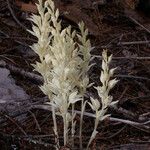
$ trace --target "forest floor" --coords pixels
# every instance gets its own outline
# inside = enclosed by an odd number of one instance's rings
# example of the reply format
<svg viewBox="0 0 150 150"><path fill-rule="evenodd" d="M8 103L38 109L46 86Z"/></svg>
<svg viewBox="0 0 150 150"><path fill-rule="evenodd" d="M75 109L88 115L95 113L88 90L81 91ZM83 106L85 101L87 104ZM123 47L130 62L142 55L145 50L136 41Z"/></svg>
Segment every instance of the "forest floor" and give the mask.
<svg viewBox="0 0 150 150"><path fill-rule="evenodd" d="M119 100L118 107L109 108L109 112L112 114L111 118L101 122L98 128L99 133L97 135L91 146L91 150L150 150L150 74L150 11L150 4L137 3L130 0L125 0L123 3L116 0L55 0L56 7L58 7L60 11L63 26L72 25L78 32L78 22L83 21L89 30L89 37L94 48L91 53L96 58L92 61L96 64L89 72L91 82L94 82L96 86L100 84L99 78L101 70L101 54L103 49L108 49L108 52L113 55L112 67L118 67L117 71L115 76L120 80L116 87L111 92L115 100ZM42 104L48 100L42 93L39 88L42 82L42 78L34 72L32 66L38 58L36 54L28 47L38 40L28 33L26 29L31 29L31 23L27 18L33 13L37 13L35 5L36 0L1 0L0 9L0 81L0 143L1 145L0 150L52 150L54 146L53 124L50 110ZM84 119L83 144L85 147L92 131L94 120L85 115ZM61 118L58 117L59 125L58 123L60 137L60 141L63 142L62 132L63 130L63 124ZM88 88L87 95L97 97L96 91ZM79 149L79 141L77 136L75 142L75 149ZM79 125L79 116L77 115L76 120ZM75 109L79 110L80 105ZM144 7L149 5L149 9ZM67 149L65 146L61 149ZM71 146L68 143L68 148Z"/></svg>

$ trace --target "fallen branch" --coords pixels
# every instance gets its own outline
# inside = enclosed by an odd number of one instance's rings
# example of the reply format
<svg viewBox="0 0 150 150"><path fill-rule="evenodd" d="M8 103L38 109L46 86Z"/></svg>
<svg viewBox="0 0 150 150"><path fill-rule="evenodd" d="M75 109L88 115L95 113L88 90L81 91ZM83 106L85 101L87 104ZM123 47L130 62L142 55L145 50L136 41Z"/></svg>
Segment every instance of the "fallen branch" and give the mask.
<svg viewBox="0 0 150 150"><path fill-rule="evenodd" d="M150 126L146 125L150 123L150 120L145 122L143 122L141 123L128 120L118 118L110 117L109 116L109 120L113 122L116 121L114 122L119 122L127 124L137 128L142 128L145 130L142 130L149 133L150 131L149 132ZM51 111L51 106L47 105L36 105L32 106L32 108L43 109L49 111ZM95 118L95 115L91 113L88 112L84 112L84 116ZM74 111L78 114L81 114L81 111L76 110Z"/></svg>
<svg viewBox="0 0 150 150"><path fill-rule="evenodd" d="M43 82L43 78L41 76L34 73L28 72L22 69L9 64L4 61L0 61L0 67L6 68L15 74L18 74L22 76L23 77L30 79L30 80L39 83L37 84L41 84Z"/></svg>
<svg viewBox="0 0 150 150"><path fill-rule="evenodd" d="M149 131L150 127L147 125L150 124L150 120L143 122L139 122L141 123L137 122L128 120L118 118L110 117L109 120L113 122L116 121L114 122L119 122L127 124L139 129L143 128L143 131L148 132L150 132L150 129ZM38 104L40 102L35 102L37 103L31 103L27 106L22 107L25 109L22 110L22 114L24 114L28 112L29 110L34 109L40 109L52 112L51 107L50 105ZM88 112L84 112L84 116L88 117L95 118L94 114ZM17 117L21 115L21 114L20 110L18 113L17 111L14 115L10 116L13 118ZM1 125L7 121L3 119L2 120L1 118L0 123ZM74 111L78 114L81 114L81 111L76 110ZM47 99L46 97L44 100L43 98L43 102L48 100Z"/></svg>
<svg viewBox="0 0 150 150"><path fill-rule="evenodd" d="M42 84L43 82L43 78L41 76L34 73L28 72L22 69L9 64L4 61L0 61L0 67L3 67L8 69L15 74L18 74L26 78L27 78L33 82L33 81L39 84ZM130 75L115 75L115 77L128 79L132 79L141 80L150 81L150 79L145 77L136 76Z"/></svg>

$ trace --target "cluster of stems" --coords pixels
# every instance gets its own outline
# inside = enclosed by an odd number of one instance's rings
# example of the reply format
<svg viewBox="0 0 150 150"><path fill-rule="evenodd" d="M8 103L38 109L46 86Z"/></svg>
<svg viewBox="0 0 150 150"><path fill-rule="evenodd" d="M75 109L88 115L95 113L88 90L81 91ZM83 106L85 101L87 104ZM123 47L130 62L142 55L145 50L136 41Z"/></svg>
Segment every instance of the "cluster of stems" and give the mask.
<svg viewBox="0 0 150 150"><path fill-rule="evenodd" d="M58 134L56 114L61 116L63 120L64 128L64 146L69 142L69 125L71 122L71 129L72 143L74 143L75 129L76 122L75 121L75 117L76 115L74 110L76 101L81 101L83 107L83 96L89 83L89 81L87 73L90 67L89 64L91 57L90 53L91 47L90 41L87 39L88 31L85 27L83 22L79 23L79 28L82 34L77 34L76 31L73 31L70 26L62 29L61 22L58 17L59 17L59 13L58 9L55 9L53 0L48 0L43 3L43 1L39 0L37 7L39 13L38 15L34 15L29 19L33 22L32 31L28 31L38 38L38 42L30 47L38 54L40 61L33 65L36 71L42 75L44 80L44 84L40 87L44 94L48 96L50 101L46 104L50 104L52 107L52 116L54 124L55 141L59 149L59 138ZM68 108L72 107L72 113L69 113ZM75 38L78 38L79 43L75 41Z"/></svg>
<svg viewBox="0 0 150 150"><path fill-rule="evenodd" d="M32 31L28 31L32 34L39 40L30 47L38 54L40 60L33 65L36 71L40 73L44 80L43 84L40 88L44 94L48 96L49 100L50 101L46 103L52 106L52 115L54 126L55 141L57 149L60 148L58 128L57 127L57 115L62 117L64 127L63 131L64 141L64 146L70 142L69 138L71 135L72 143L72 147L74 147L74 138L76 130L75 111L75 106L76 102L80 101L81 103L80 130L79 128L80 145L80 149L82 149L82 133L83 115L87 102L88 101L84 101L84 96L86 89L92 85L89 82L88 72L90 68L93 64L89 65L91 60L93 59L90 54L91 48L90 40L87 39L88 31L85 27L83 22L79 23L80 34L79 34L69 26L63 29L62 30L61 22L59 18L59 10L55 9L54 2L50 0L45 1L39 0L37 7L39 14L37 15L33 15L30 19L33 23L32 27ZM96 87L99 96L101 100L101 106L99 100L91 98L91 102L88 102L91 107L95 113L95 127L87 147L87 150L92 141L95 137L97 132L97 127L100 121L109 116L106 114L108 106L114 104L112 101L112 96L109 96L109 92L117 82L116 78L112 80L110 78L112 77L115 69L109 69L109 65L113 56L107 56L107 52L105 50L103 53L102 71L101 73L100 80L103 86ZM71 107L71 113L68 111ZM69 130L71 127L71 131Z"/></svg>

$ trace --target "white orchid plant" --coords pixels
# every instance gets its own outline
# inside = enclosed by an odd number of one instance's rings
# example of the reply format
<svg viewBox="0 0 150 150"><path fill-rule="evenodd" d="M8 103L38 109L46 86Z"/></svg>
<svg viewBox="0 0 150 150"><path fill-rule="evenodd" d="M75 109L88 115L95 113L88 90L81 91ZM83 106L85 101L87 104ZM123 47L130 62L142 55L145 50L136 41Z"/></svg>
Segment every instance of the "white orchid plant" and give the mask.
<svg viewBox="0 0 150 150"><path fill-rule="evenodd" d="M75 129L76 124L75 119L76 114L74 109L76 102L81 101L81 108L80 133L80 143L82 143L82 123L84 110L86 106L86 102L84 100L84 95L86 91L87 87L92 86L89 83L88 71L92 65L90 65L90 61L93 59L90 54L91 48L90 40L87 38L88 32L83 22L79 23L79 27L81 34L77 34L75 30L72 30L71 26L62 29L61 22L59 19L59 10L55 9L54 2L51 0L44 1L40 0L37 5L38 15L33 14L30 19L33 23L32 27L32 31L28 31L32 34L39 40L30 47L38 54L40 60L33 65L36 71L40 73L44 79L44 83L40 88L47 97L48 95L49 101L47 104L51 105L52 109L52 115L54 126L55 141L58 149L60 148L59 137L57 127L57 120L56 115L60 115L63 119L64 131L64 146L69 143L69 128L71 123L71 130L72 144L74 143ZM113 75L115 69L109 69L109 65L112 59L112 55L108 57L106 51L104 51L102 57L103 55L102 70L100 80L102 82L102 86L96 87L98 94L101 99L101 102L97 99L90 98L91 102L87 102L95 113L95 127L87 147L87 150L92 141L96 137L98 123L110 115L106 114L108 106L116 103L112 102L112 96L109 96L109 92L114 86L117 82L116 78L112 80L110 79ZM72 111L71 113L69 112L70 106Z"/></svg>
<svg viewBox="0 0 150 150"><path fill-rule="evenodd" d="M112 60L112 55L108 56L107 54L107 50L104 50L102 54L102 59L103 57L102 64L102 69L100 77L100 80L102 84L102 86L95 87L96 91L97 90L99 98L101 99L101 104L100 101L97 99L93 99L95 98L90 97L91 102L87 102L95 113L95 122L94 129L87 147L88 148L91 143L93 139L95 139L96 134L98 133L97 129L99 122L110 116L110 114L106 114L107 112L108 107L116 104L119 101L112 101L113 99L113 97L109 95L110 90L115 86L118 81L119 80L113 79L110 78L113 77L114 72L116 69L117 68L109 69L109 66Z"/></svg>

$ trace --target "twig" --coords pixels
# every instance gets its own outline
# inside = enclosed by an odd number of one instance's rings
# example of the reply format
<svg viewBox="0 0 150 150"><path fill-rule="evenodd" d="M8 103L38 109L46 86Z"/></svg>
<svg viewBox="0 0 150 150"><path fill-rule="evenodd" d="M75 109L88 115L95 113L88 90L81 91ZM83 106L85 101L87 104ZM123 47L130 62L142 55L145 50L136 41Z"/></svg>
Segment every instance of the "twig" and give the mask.
<svg viewBox="0 0 150 150"><path fill-rule="evenodd" d="M0 34L1 32L4 36L5 37L0 36L0 38L7 39L12 39L17 43L26 47L29 47L29 45L20 41L17 40L17 38L13 38L11 37L6 33L0 30Z"/></svg>
<svg viewBox="0 0 150 150"><path fill-rule="evenodd" d="M134 80L135 83L142 89L144 89L142 90L146 93L150 93L150 89L147 88L145 84L142 84L144 83L136 80Z"/></svg>
<svg viewBox="0 0 150 150"><path fill-rule="evenodd" d="M125 94L129 88L129 86L126 86L123 91L119 98L118 97L119 105L121 101L122 103L122 99Z"/></svg>
<svg viewBox="0 0 150 150"><path fill-rule="evenodd" d="M30 112L30 113L34 119L37 127L40 132L41 132L41 128L36 118L36 117L33 112L29 110L28 112Z"/></svg>
<svg viewBox="0 0 150 150"><path fill-rule="evenodd" d="M10 5L10 1L9 0L5 0L7 1L8 8L11 13L11 14L13 18L18 24L19 26L23 28L23 29L27 31L27 28L18 20L13 11Z"/></svg>
<svg viewBox="0 0 150 150"><path fill-rule="evenodd" d="M9 120L18 127L19 130L26 136L27 136L27 134L23 129L23 128L19 126L17 122L12 118L9 116L5 114L3 114L5 118L7 118Z"/></svg>
<svg viewBox="0 0 150 150"><path fill-rule="evenodd" d="M128 125L124 125L122 128L113 134L111 136L102 138L103 139L109 139L114 137L121 133L127 126Z"/></svg>
<svg viewBox="0 0 150 150"><path fill-rule="evenodd" d="M113 146L107 149L107 150L111 150L124 149L128 150L131 149L138 150L142 149L145 150L143 149L148 150L149 145L148 147L149 144L140 144L128 143L130 144L125 144Z"/></svg>
<svg viewBox="0 0 150 150"><path fill-rule="evenodd" d="M11 116L12 118L16 118L16 117L26 114L29 110L33 109L30 107L33 105L38 105L47 101L48 99L49 98L45 97L41 99L37 99L36 97L36 102L31 103L30 104L29 99L25 99L24 101L27 101L28 100L28 103L26 104L20 105L23 103L23 100L20 102L15 101L17 102L11 102L11 100L7 100L6 102L1 104L1 106L5 107L6 104L7 106L13 104L13 105L16 104L17 106L18 108L19 106L19 110L16 110L11 112ZM0 118L0 126L1 126L6 123L6 119L4 119ZM34 101L34 99L31 100Z"/></svg>
<svg viewBox="0 0 150 150"><path fill-rule="evenodd" d="M0 50L2 51L0 55L1 57L2 55L12 51L16 49L17 49L18 46L16 46L6 49L5 48ZM5 57L5 56L4 55L4 57Z"/></svg>
<svg viewBox="0 0 150 150"><path fill-rule="evenodd" d="M142 127L146 129L146 132L149 132L149 129L150 127L146 125L150 123L150 121L146 121L141 123L128 120L117 118L110 117L110 119L109 117L110 121L120 122L123 123L133 126L137 128L138 126L141 130L141 126ZM49 111L52 111L51 106L49 105L31 104L31 106L24 107L24 108L26 111L22 113L25 113L29 110L32 109L41 109ZM85 112L84 111L84 116L95 118L95 115L91 113ZM14 117L12 118L19 116L21 113L18 113L12 116L10 117ZM80 114L81 114L81 111L75 110L75 113ZM5 120L0 120L0 123L1 125L4 121Z"/></svg>
<svg viewBox="0 0 150 150"><path fill-rule="evenodd" d="M116 41L118 38L117 36L116 38L112 39L109 43L103 46L100 47L104 49L110 48L112 43Z"/></svg>
<svg viewBox="0 0 150 150"><path fill-rule="evenodd" d="M130 59L143 60L150 60L150 57L114 57L111 59L115 60L126 59ZM94 56L96 58L102 59L102 56L96 55L91 55Z"/></svg>
<svg viewBox="0 0 150 150"><path fill-rule="evenodd" d="M49 144L51 143L42 142L41 140L37 140L33 139L35 140L29 138L25 138L27 139L23 139L26 141L38 144L42 145L46 147L49 147L47 146L51 147L56 148L56 145L54 144Z"/></svg>
<svg viewBox="0 0 150 150"><path fill-rule="evenodd" d="M143 29L149 33L150 33L150 30L145 27L132 17L130 16L129 18L136 24L143 28Z"/></svg>
<svg viewBox="0 0 150 150"><path fill-rule="evenodd" d="M0 38L5 39L12 39L16 40L20 39L18 40L29 41L34 42L34 43L38 41L35 39L28 38L24 37L16 37L18 36L14 37L9 36L7 35L6 37L6 33L5 35L4 33L5 37L3 36L4 37L0 36ZM27 45L27 44L26 43L26 45ZM29 48L29 45L28 46Z"/></svg>
<svg viewBox="0 0 150 150"><path fill-rule="evenodd" d="M15 141L19 140L20 141L21 140L22 142L22 140L34 143L35 145L35 143L38 144L42 145L46 147L49 147L47 146L51 147L56 148L56 145L54 144L47 143L40 140L42 138L49 137L53 137L53 135L35 135L23 136L13 135L2 133L0 133L0 136L7 140L11 138L12 139ZM41 138L39 140L33 139L35 138Z"/></svg>
<svg viewBox="0 0 150 150"><path fill-rule="evenodd" d="M0 30L0 33L4 35L4 36L8 38L9 37L8 34L7 34L4 32Z"/></svg>
<svg viewBox="0 0 150 150"><path fill-rule="evenodd" d="M149 44L150 42L150 41L135 41L131 42L120 42L116 45L136 45L139 44L137 45L142 44Z"/></svg>
<svg viewBox="0 0 150 150"><path fill-rule="evenodd" d="M150 127L146 125L149 124L149 121L143 122L145 123L140 123L128 120L125 120L123 119L110 117L110 119L109 117L110 121L112 121L121 122L132 126L141 130L143 130L140 128L144 128L143 132L144 131L150 133L150 129L149 131ZM146 130L145 131L145 129L146 129Z"/></svg>
<svg viewBox="0 0 150 150"><path fill-rule="evenodd" d="M121 107L119 107L119 108L115 106L111 106L110 109L113 110L118 113L123 115L124 117L135 121L136 120L138 120L138 116L132 112L129 111Z"/></svg>
<svg viewBox="0 0 150 150"><path fill-rule="evenodd" d="M149 101L150 95L146 95L146 96L135 97L133 98L121 99L123 100L118 103L121 105L125 102L128 102L129 101L133 103L140 102Z"/></svg>
<svg viewBox="0 0 150 150"><path fill-rule="evenodd" d="M145 77L136 76L130 75L115 75L115 77L122 78L130 79L134 79L141 80L150 81L150 79Z"/></svg>
<svg viewBox="0 0 150 150"><path fill-rule="evenodd" d="M146 132L149 132L150 127L146 125L150 122L148 121L141 123L128 120L117 118L110 117L109 119L110 121L114 121L123 123L136 127L142 127L146 129ZM45 109L43 110L51 111L51 106L47 105L36 105L32 106L32 108ZM85 112L84 111L84 116L86 116L90 117L95 118L95 115L91 113ZM75 113L80 114L81 114L81 111L75 110Z"/></svg>
<svg viewBox="0 0 150 150"><path fill-rule="evenodd" d="M24 135L14 135L16 134L12 135L0 132L0 136L3 136L7 138L8 137L10 137L14 139L15 138L24 139L25 138L36 139L41 138L39 139L45 138L49 138L54 137L54 134L50 134L46 135L45 134L41 135L32 135L30 134L26 136ZM61 138L63 138L62 136Z"/></svg>

